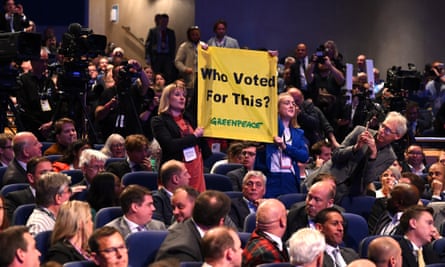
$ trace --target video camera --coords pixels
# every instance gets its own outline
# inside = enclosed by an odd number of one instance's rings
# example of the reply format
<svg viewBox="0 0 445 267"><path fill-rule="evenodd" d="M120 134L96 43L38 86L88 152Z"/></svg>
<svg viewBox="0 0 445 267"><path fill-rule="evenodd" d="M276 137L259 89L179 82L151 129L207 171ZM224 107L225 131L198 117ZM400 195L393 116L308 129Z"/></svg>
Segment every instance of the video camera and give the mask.
<svg viewBox="0 0 445 267"><path fill-rule="evenodd" d="M328 56L328 52L327 48L323 45L321 45L315 50L317 51L313 55L317 57L315 61L313 60L314 62L323 64L325 61L325 57Z"/></svg>

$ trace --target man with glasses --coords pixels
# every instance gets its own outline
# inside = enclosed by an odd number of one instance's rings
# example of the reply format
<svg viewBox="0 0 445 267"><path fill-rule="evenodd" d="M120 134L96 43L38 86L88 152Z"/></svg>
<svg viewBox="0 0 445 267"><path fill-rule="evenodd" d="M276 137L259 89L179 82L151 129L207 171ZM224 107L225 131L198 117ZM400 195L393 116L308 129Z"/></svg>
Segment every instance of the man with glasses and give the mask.
<svg viewBox="0 0 445 267"><path fill-rule="evenodd" d="M240 168L231 171L226 174L230 179L232 183L233 189L233 191L242 191L243 185L243 179L246 173L249 171L253 170L256 157L256 152L257 150L256 145L250 142L244 142L243 144L243 148L241 154L243 158L241 162L243 166Z"/></svg>
<svg viewBox="0 0 445 267"><path fill-rule="evenodd" d="M403 170L401 171L406 172L411 172L419 176L423 177L427 174L428 170L424 163L425 161L425 155L421 146L417 144L413 144L409 146L405 152L404 157L405 155L405 159L406 160L401 163Z"/></svg>
<svg viewBox="0 0 445 267"><path fill-rule="evenodd" d="M88 240L88 243L91 251L91 255L93 259L97 266L102 267L128 267L128 250L125 244L124 238L122 236L119 231L112 227L105 226L95 230Z"/></svg>
<svg viewBox="0 0 445 267"><path fill-rule="evenodd" d="M407 130L406 118L398 112L389 112L377 131L361 126L356 126L352 132L348 135L339 147L333 151L332 159L327 162L317 171L313 173L307 178L310 186L314 177L319 173L329 173L336 177L337 191L339 199L345 196L364 195L367 185L372 182L391 165L397 158L391 146L391 143L403 137Z"/></svg>
<svg viewBox="0 0 445 267"><path fill-rule="evenodd" d="M8 133L1 133L0 136L0 167L7 167L14 157L14 155L12 147L12 143L13 135Z"/></svg>
<svg viewBox="0 0 445 267"><path fill-rule="evenodd" d="M103 172L105 168L105 163L108 158L108 156L97 150L93 149L86 149L82 151L79 161L79 166L83 173L84 178L78 185L86 186L88 189L94 177L100 172Z"/></svg>

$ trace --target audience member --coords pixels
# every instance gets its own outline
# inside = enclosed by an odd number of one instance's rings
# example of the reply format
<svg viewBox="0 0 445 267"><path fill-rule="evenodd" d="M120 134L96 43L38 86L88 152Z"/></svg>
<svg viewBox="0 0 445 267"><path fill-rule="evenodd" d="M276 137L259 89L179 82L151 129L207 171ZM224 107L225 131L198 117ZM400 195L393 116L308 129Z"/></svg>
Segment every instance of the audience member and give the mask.
<svg viewBox="0 0 445 267"><path fill-rule="evenodd" d="M51 245L46 256L46 261L55 261L61 264L65 264L66 262L88 260L92 259L89 253L88 240L93 231L93 222L90 207L88 203L74 200L65 202L61 207L51 236Z"/></svg>
<svg viewBox="0 0 445 267"><path fill-rule="evenodd" d="M162 156L161 165L168 160L173 159L184 162L187 169L191 176L190 185L200 192L205 191L204 170L203 160L212 154L205 139L202 138L204 131L202 127L197 127L195 119L187 113L184 113L186 96L185 88L179 87L175 84L171 84L164 88L160 101L159 110L159 116L154 117L152 121L153 135L159 143L162 150Z"/></svg>
<svg viewBox="0 0 445 267"><path fill-rule="evenodd" d="M223 20L219 19L221 20L216 21L213 27L213 31L215 34L215 36L211 38L207 42L209 46L223 47L228 48L239 48L239 45L237 40L231 37L230 37L226 34L227 28L227 22Z"/></svg>
<svg viewBox="0 0 445 267"><path fill-rule="evenodd" d="M445 166L440 163L435 162L431 165L428 171L428 173L427 180L430 186L423 196L423 198L430 199L433 201L444 201L445 199Z"/></svg>
<svg viewBox="0 0 445 267"><path fill-rule="evenodd" d="M55 138L56 142L49 147L49 148L44 151L44 156L51 155L60 155L65 154L65 152L72 143L77 140L77 132L75 127L75 123L72 119L66 118L61 118L55 122L54 127Z"/></svg>
<svg viewBox="0 0 445 267"><path fill-rule="evenodd" d="M315 170L321 167L321 166L332 158L332 153L333 147L331 143L326 140L320 140L311 146L312 161L310 165L306 166L306 169L311 172L309 174Z"/></svg>
<svg viewBox="0 0 445 267"><path fill-rule="evenodd" d="M406 106L405 115L407 119L407 129L408 143L411 144L415 141L415 136L423 136L425 131L431 130L432 126L432 119L423 118L420 113L420 108L418 103L411 101ZM431 113L431 117L433 116Z"/></svg>
<svg viewBox="0 0 445 267"><path fill-rule="evenodd" d="M425 93L429 101L428 105L432 108L433 114L436 115L441 107L445 102L445 71L444 64L438 60L432 62L431 67L431 71L435 74L432 80L428 81L425 86Z"/></svg>
<svg viewBox="0 0 445 267"><path fill-rule="evenodd" d="M9 163L13 160L14 156L13 147L12 145L13 135L8 133L0 133L0 167L7 167Z"/></svg>
<svg viewBox="0 0 445 267"><path fill-rule="evenodd" d="M246 173L243 179L242 193L242 197L236 198L231 198L231 209L229 215L231 219L236 225L239 231L242 231L245 219L248 215L252 213L256 213L258 207L264 199L263 198L265 194L266 190L266 182L267 178L262 172L258 171L250 171Z"/></svg>
<svg viewBox="0 0 445 267"><path fill-rule="evenodd" d="M39 233L44 231L53 230L58 215L62 204L68 201L71 196L70 179L66 174L52 172L48 172L41 175L40 179L37 180L35 184L35 192L36 194L35 199L36 207L27 220L26 225L30 229L30 233L34 236Z"/></svg>
<svg viewBox="0 0 445 267"><path fill-rule="evenodd" d="M409 145L404 154L405 159L401 164L404 172L411 172L417 175L422 176L427 174L428 173L428 169L425 165L425 155L422 146L418 144Z"/></svg>
<svg viewBox="0 0 445 267"><path fill-rule="evenodd" d="M191 219L187 220L183 223L179 223L169 229L169 233L157 253L156 260L160 260L172 257L179 259L181 261L203 261L204 259L200 249L200 241L207 231L215 227L223 225L225 216L227 216L230 209L230 198L224 193L219 191L207 190L199 195L195 203L193 210L193 215Z"/></svg>
<svg viewBox="0 0 445 267"><path fill-rule="evenodd" d="M226 174L230 179L232 183L233 191L242 191L243 185L242 187L242 182L247 172L253 170L256 159L257 148L255 144L250 142L243 142L241 152L242 159L241 164L244 165L240 168L230 171Z"/></svg>
<svg viewBox="0 0 445 267"><path fill-rule="evenodd" d="M192 217L194 207L196 199L199 195L199 192L195 189L189 186L181 186L176 189L173 194L171 200L173 218L172 222L181 223ZM174 226L174 224L171 225Z"/></svg>
<svg viewBox="0 0 445 267"><path fill-rule="evenodd" d="M114 133L116 134L111 134L106 140L105 144L101 150L101 152L111 158L123 158L126 156L125 143L125 139L119 134Z"/></svg>
<svg viewBox="0 0 445 267"><path fill-rule="evenodd" d="M351 262L351 263L346 266L348 267L376 267L376 264L371 261L367 259L357 259Z"/></svg>
<svg viewBox="0 0 445 267"><path fill-rule="evenodd" d="M260 204L256 215L256 228L247 243L243 251L243 266L250 267L265 263L282 262L289 262L289 257L288 252L281 239L286 229L287 220L286 215L286 208L278 199L267 199Z"/></svg>
<svg viewBox="0 0 445 267"><path fill-rule="evenodd" d="M204 260L204 266L221 267L241 267L242 259L242 252L241 243L240 239L238 235L234 230L227 227L216 227L206 232L201 241L201 247Z"/></svg>
<svg viewBox="0 0 445 267"><path fill-rule="evenodd" d="M402 266L424 266L428 264L438 263L440 261L438 256L432 248L431 244L432 238L435 234L435 229L433 219L433 211L431 208L419 206L416 205L406 210L400 219L400 224L399 226L403 237L398 240L402 253L403 262Z"/></svg>
<svg viewBox="0 0 445 267"><path fill-rule="evenodd" d="M399 112L390 112L380 126L378 132L359 125L345 138L340 147L333 151L332 159L323 165L318 172L314 172L308 179L310 185L310 180L318 173L329 173L336 177L337 189L337 194L340 199L347 195L359 195L364 194L366 186L377 178L378 174L382 173L396 160L396 156L391 146L392 142L401 138L406 133L406 120Z"/></svg>
<svg viewBox="0 0 445 267"><path fill-rule="evenodd" d="M65 151L61 158L60 158L54 162L53 163L53 171L58 172L65 171L63 170L81 169L80 164L80 158L82 151L86 149L91 148L91 146L86 139L78 139L69 145L67 150Z"/></svg>
<svg viewBox="0 0 445 267"><path fill-rule="evenodd" d="M4 11L0 15L0 32L16 32L27 31L29 26L30 22L24 13L22 4L19 4L16 5L14 0L3 0L4 6Z"/></svg>
<svg viewBox="0 0 445 267"><path fill-rule="evenodd" d="M215 168L223 164L230 163L237 163L242 164L243 158L242 151L243 147L243 143L241 142L231 142L227 150L227 159L220 160L215 162L212 167L210 171L210 173L215 173Z"/></svg>
<svg viewBox="0 0 445 267"><path fill-rule="evenodd" d="M305 71L309 64L309 60L307 54L307 49L306 44L302 43L298 43L296 47L295 52L295 57L296 61L295 64L291 65L290 70L290 84L295 87L301 89L305 96L305 97L309 97L308 87L308 83L306 77Z"/></svg>
<svg viewBox="0 0 445 267"><path fill-rule="evenodd" d="M47 158L43 157L34 157L27 163L27 167L26 174L29 187L24 189L15 191L8 193L5 197L6 203L2 203L5 205L9 220L11 220L13 214L17 207L21 205L35 203L36 188L35 190L37 181L41 178L42 175L52 170L51 163Z"/></svg>
<svg viewBox="0 0 445 267"><path fill-rule="evenodd" d="M314 229L306 228L302 228L292 235L289 241L289 247L290 263L296 266L309 267L323 267L323 261L326 244L324 236L318 231Z"/></svg>
<svg viewBox="0 0 445 267"><path fill-rule="evenodd" d="M0 246L2 249L2 253L0 253L0 266L9 267L40 267L40 262L39 258L41 254L36 246L36 242L33 237L29 233L27 227L23 226L12 226L4 231L0 231Z"/></svg>
<svg viewBox="0 0 445 267"><path fill-rule="evenodd" d="M145 55L146 63L152 66L154 72L161 73L165 74L167 79L168 83L173 82L175 78L175 70L173 64L175 58L176 46L176 38L175 33L172 29L168 28L169 18L168 14L159 14L155 16L159 19L155 27L150 29L148 33L145 45Z"/></svg>
<svg viewBox="0 0 445 267"><path fill-rule="evenodd" d="M10 221L8 217L7 211L6 201L4 197L2 196L0 196L0 232L4 231L5 229L9 227L9 221Z"/></svg>
<svg viewBox="0 0 445 267"><path fill-rule="evenodd" d="M34 157L42 155L41 149L42 145L37 139L33 133L29 132L19 132L14 136L13 141L14 158L9 164L6 171L3 176L3 185L11 184L16 183L27 183L26 174L26 165L29 160Z"/></svg>
<svg viewBox="0 0 445 267"><path fill-rule="evenodd" d="M103 208L107 207L118 206L119 204L119 197L123 189L120 179L114 174L110 172L100 172L94 177L86 194L86 200L90 205L92 209L96 212Z"/></svg>
<svg viewBox="0 0 445 267"><path fill-rule="evenodd" d="M112 227L105 226L100 228L96 229L90 237L88 241L89 248L91 252L91 257L97 266L102 267L128 267L128 250L126 246L125 241L123 237L119 232L119 231Z"/></svg>
<svg viewBox="0 0 445 267"><path fill-rule="evenodd" d="M287 240L294 232L301 228L307 227L316 228L313 220L318 213L322 210L326 208L334 206L335 190L335 184L331 181L325 180L317 182L311 186L307 195L305 202L294 204L290 210L287 216L287 226L286 231L283 237L283 240Z"/></svg>
<svg viewBox="0 0 445 267"><path fill-rule="evenodd" d="M164 222L165 225L168 226L172 223L173 211L172 203L171 199L176 189L181 186L187 186L191 177L183 162L175 160L169 160L162 165L159 173L159 177L160 185L158 190L153 193L153 197L154 205L156 209L153 214L153 218L160 221Z"/></svg>
<svg viewBox="0 0 445 267"><path fill-rule="evenodd" d="M368 257L371 261L375 263L376 267L402 267L402 252L399 244L394 238L385 236L381 236L376 238L370 242L367 253Z"/></svg>
<svg viewBox="0 0 445 267"><path fill-rule="evenodd" d="M437 160L437 162L438 162L445 166L445 150L441 150L439 153Z"/></svg>
<svg viewBox="0 0 445 267"><path fill-rule="evenodd" d="M79 166L83 173L84 179L77 185L82 185L87 187L88 190L92 182L94 177L105 169L105 163L108 157L101 152L97 150L93 149L86 149L81 152Z"/></svg>
<svg viewBox="0 0 445 267"><path fill-rule="evenodd" d="M359 256L353 249L342 246L344 234L345 219L339 210L333 207L321 210L315 217L314 221L316 229L320 231L325 237L326 244L326 248L324 256L323 265L327 267L345 266L355 260L359 258Z"/></svg>
<svg viewBox="0 0 445 267"><path fill-rule="evenodd" d="M291 95L287 93L281 93L278 98L278 135L273 137L273 144L265 144L265 149L258 151L255 164L255 169L260 170L268 177L266 187L266 197L276 197L283 194L300 192L300 172L297 162L307 162L309 154L308 149L304 141L304 131L298 128L298 123L296 119L299 109Z"/></svg>
<svg viewBox="0 0 445 267"><path fill-rule="evenodd" d="M151 192L147 189L138 185L128 185L122 192L119 198L121 207L124 215L115 219L107 224L107 225L115 228L126 238L130 233L149 230L165 230L165 226L163 222L157 220L153 220L152 216L155 209Z"/></svg>
<svg viewBox="0 0 445 267"><path fill-rule="evenodd" d="M376 191L375 196L377 198L388 198L391 192L394 187L399 181L401 177L401 175L398 169L394 167L391 166L380 175L381 188Z"/></svg>

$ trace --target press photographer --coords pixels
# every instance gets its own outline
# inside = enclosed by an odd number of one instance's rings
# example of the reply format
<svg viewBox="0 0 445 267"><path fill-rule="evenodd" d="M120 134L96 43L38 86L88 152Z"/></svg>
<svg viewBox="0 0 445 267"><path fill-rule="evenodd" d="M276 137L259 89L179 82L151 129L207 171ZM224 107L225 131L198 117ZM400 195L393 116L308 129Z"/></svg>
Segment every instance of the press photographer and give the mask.
<svg viewBox="0 0 445 267"><path fill-rule="evenodd" d="M445 75L444 64L439 61L435 61L431 64L431 68L425 72L432 78L425 86L425 94L428 100L428 105L432 108L434 115L436 115L441 106L445 103Z"/></svg>
<svg viewBox="0 0 445 267"><path fill-rule="evenodd" d="M141 114L150 109L149 99L153 99L154 93L149 87L149 80L146 74L142 69L138 61L131 59L121 65L114 67L113 72L113 79L116 81L114 86L104 91L100 97L95 112L95 117L98 127L100 127L102 138L106 138L113 133L118 133L125 137L131 134L144 133L143 126L140 119Z"/></svg>

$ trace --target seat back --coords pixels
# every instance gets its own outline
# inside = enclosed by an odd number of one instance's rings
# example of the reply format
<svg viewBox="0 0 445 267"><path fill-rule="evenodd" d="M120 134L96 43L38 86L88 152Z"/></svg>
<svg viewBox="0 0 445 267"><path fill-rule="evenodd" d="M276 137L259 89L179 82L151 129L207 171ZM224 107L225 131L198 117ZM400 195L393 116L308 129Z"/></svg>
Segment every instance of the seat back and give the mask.
<svg viewBox="0 0 445 267"><path fill-rule="evenodd" d="M221 160L225 159L227 156L225 153L221 152L213 152L211 156L204 160L204 163L203 161L205 171L208 172L212 167L215 162Z"/></svg>
<svg viewBox="0 0 445 267"><path fill-rule="evenodd" d="M1 188L0 193L1 196L5 196L9 193L15 191L21 190L26 188L30 185L27 183L13 183L15 184L11 184L5 185Z"/></svg>
<svg viewBox="0 0 445 267"><path fill-rule="evenodd" d="M111 163L125 160L125 158L110 157L112 158L108 158L105 163L105 166L107 166Z"/></svg>
<svg viewBox="0 0 445 267"><path fill-rule="evenodd" d="M190 261L186 262L182 262L180 263L180 267L201 267L203 263L204 262L195 262Z"/></svg>
<svg viewBox="0 0 445 267"><path fill-rule="evenodd" d="M147 266L151 263L155 261L156 255L162 243L166 237L169 231L147 230L149 231L144 231L132 233L126 238L126 242L128 250L129 262L129 266L137 267L138 266Z"/></svg>
<svg viewBox="0 0 445 267"><path fill-rule="evenodd" d="M157 190L158 188L158 174L157 172L147 171L136 171L138 172L134 172L126 173L122 178L122 183L125 187L131 184L136 184L147 188L152 191Z"/></svg>
<svg viewBox="0 0 445 267"><path fill-rule="evenodd" d="M357 214L361 216L366 219L368 218L373 206L376 199L375 197L369 196L360 196L348 197L349 196L345 197L341 200L340 206L344 208L347 213L352 213Z"/></svg>
<svg viewBox="0 0 445 267"><path fill-rule="evenodd" d="M75 169L71 170L65 170L61 172L71 177L71 185L73 185L77 184L82 181L82 180L84 177L83 172L79 169Z"/></svg>
<svg viewBox="0 0 445 267"><path fill-rule="evenodd" d="M227 173L231 171L242 167L244 165L237 163L224 163L224 164L217 165L213 171L213 173L218 174L226 175Z"/></svg>
<svg viewBox="0 0 445 267"><path fill-rule="evenodd" d="M257 265L257 267L293 267L295 266L289 263L265 263L263 264Z"/></svg>
<svg viewBox="0 0 445 267"><path fill-rule="evenodd" d="M39 233L35 235L36 246L38 250L39 250L41 254L40 258L40 262L42 262L43 263L46 258L46 256L47 252L50 247L50 241L52 233L51 229L50 231L44 231Z"/></svg>
<svg viewBox="0 0 445 267"><path fill-rule="evenodd" d="M122 207L118 206L114 206L116 207L106 207L101 209L96 213L95 220L95 227L96 229L102 227L116 218L117 218L123 215Z"/></svg>
<svg viewBox="0 0 445 267"><path fill-rule="evenodd" d="M46 158L52 162L52 163L56 161L62 157L62 155L60 154L56 154L52 155L48 155L44 156Z"/></svg>
<svg viewBox="0 0 445 267"><path fill-rule="evenodd" d="M206 186L206 188L211 190L226 191L232 191L233 187L229 177L219 174L215 174L205 173L204 175Z"/></svg>
<svg viewBox="0 0 445 267"><path fill-rule="evenodd" d="M244 221L243 232L245 232L252 233L256 227L256 213L252 213L248 215L247 215Z"/></svg>
<svg viewBox="0 0 445 267"><path fill-rule="evenodd" d="M36 206L37 205L34 203L29 204L19 205L13 213L12 218L12 225L26 225L26 223L29 217L32 213Z"/></svg>
<svg viewBox="0 0 445 267"><path fill-rule="evenodd" d="M345 231L344 237L343 239L345 246L353 249L358 252L359 245L362 239L368 236L368 225L366 220L361 216L356 214L350 213L343 213L344 218L347 225Z"/></svg>
<svg viewBox="0 0 445 267"><path fill-rule="evenodd" d="M290 209L293 204L299 202L304 201L306 198L306 194L304 193L288 193L290 194L286 194L278 196L277 199L279 200L285 205L286 209Z"/></svg>
<svg viewBox="0 0 445 267"><path fill-rule="evenodd" d="M89 261L85 260L86 261L76 261L68 262L63 265L63 267L97 267L97 266L93 261Z"/></svg>
<svg viewBox="0 0 445 267"><path fill-rule="evenodd" d="M238 232L239 237L241 241L241 248L243 248L244 249L249 239L250 239L251 233L247 232Z"/></svg>
<svg viewBox="0 0 445 267"><path fill-rule="evenodd" d="M359 244L359 248L358 251L360 258L365 258L369 257L367 255L368 248L370 243L375 239L382 236L383 235L370 235L372 236L368 236L362 239Z"/></svg>
<svg viewBox="0 0 445 267"><path fill-rule="evenodd" d="M225 191L224 193L232 199L233 198L238 198L243 196L242 192L238 191Z"/></svg>
<svg viewBox="0 0 445 267"><path fill-rule="evenodd" d="M6 173L7 167L0 167L0 187L3 183L3 178L5 171Z"/></svg>

